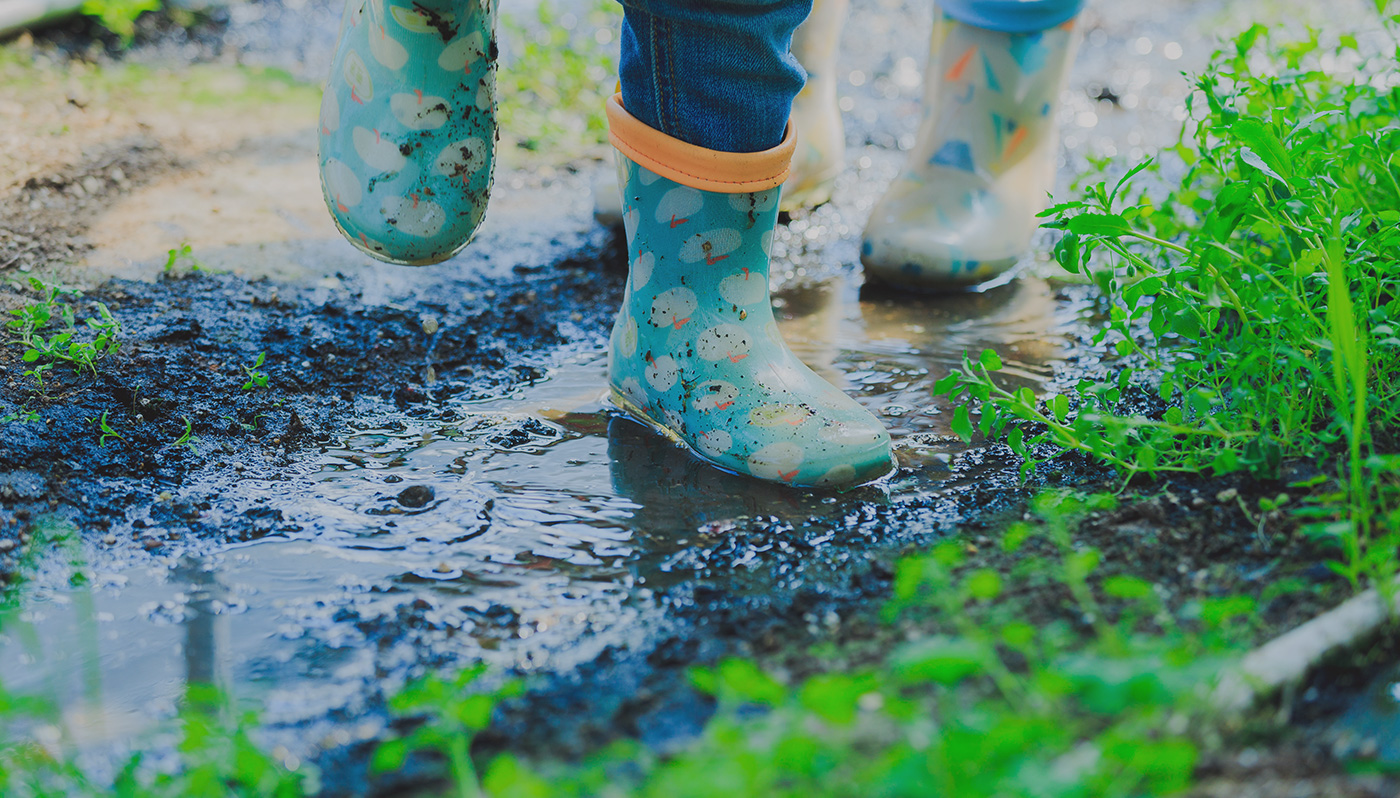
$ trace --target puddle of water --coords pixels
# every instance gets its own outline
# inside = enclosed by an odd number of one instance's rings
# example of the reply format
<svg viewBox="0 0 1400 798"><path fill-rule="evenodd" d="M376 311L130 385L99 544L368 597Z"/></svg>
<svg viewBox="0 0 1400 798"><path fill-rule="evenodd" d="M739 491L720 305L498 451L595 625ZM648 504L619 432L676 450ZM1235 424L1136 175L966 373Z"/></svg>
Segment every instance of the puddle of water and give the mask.
<svg viewBox="0 0 1400 798"><path fill-rule="evenodd" d="M1394 665L1382 671L1363 689L1350 699L1349 704L1329 726L1326 732L1333 742L1333 749L1339 759L1355 758L1387 768L1400 767L1400 665Z"/></svg>
<svg viewBox="0 0 1400 798"><path fill-rule="evenodd" d="M719 472L605 407L606 362L597 352L562 357L548 378L501 398L459 404L452 422L417 420L390 410L281 472L241 477L215 472L185 490L192 495L217 494L220 518L252 513L271 520L275 534L201 553L111 562L111 553L91 549L92 602L69 586L64 563L49 563L25 596L23 621L37 636L37 646L0 641L0 677L13 691L46 691L65 698L89 736L116 739L173 710L187 680L233 684L239 697L266 708L268 722L332 727L328 717L365 717L383 677L400 678L409 666L485 660L508 668L565 670L596 657L605 646L634 643L666 622L655 592L693 576L677 565L698 546L708 545L751 518L829 530L808 545L842 545L831 533L864 504L913 501L978 476L951 467L968 448L949 433L950 414L932 396L932 384L960 362L963 351L997 347L1019 381L1041 388L1073 313L1053 303L1049 286L1031 278L984 294L916 300L860 296L853 274L835 280L780 295L781 328L805 360L887 420L907 471L884 486L841 496L806 493ZM737 574L759 562L762 551L735 551L724 567Z"/></svg>

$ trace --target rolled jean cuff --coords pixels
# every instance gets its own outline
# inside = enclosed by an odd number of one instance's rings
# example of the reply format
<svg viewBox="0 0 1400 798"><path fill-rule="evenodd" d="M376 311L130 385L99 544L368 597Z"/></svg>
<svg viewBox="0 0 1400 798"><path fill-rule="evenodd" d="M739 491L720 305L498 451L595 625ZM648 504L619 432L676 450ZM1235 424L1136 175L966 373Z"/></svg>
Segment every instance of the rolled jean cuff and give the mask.
<svg viewBox="0 0 1400 798"><path fill-rule="evenodd" d="M621 0L625 13L622 29L620 69L623 105L639 122L691 145L722 152L751 153L772 149L782 143L793 100L805 82L805 73L790 51L792 33L810 12L811 0L729 0L725 2L699 2L695 0Z"/></svg>
<svg viewBox="0 0 1400 798"><path fill-rule="evenodd" d="M949 16L961 22L974 26L1007 33L1029 33L1053 28L1074 18L1083 8L1086 0L937 0L939 7Z"/></svg>

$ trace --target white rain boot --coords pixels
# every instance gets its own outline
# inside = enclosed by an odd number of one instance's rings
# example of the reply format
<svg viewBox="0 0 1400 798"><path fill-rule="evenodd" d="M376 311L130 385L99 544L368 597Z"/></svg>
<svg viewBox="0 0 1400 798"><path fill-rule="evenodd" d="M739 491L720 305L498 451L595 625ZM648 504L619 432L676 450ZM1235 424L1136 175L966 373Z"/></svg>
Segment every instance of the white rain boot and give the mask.
<svg viewBox="0 0 1400 798"><path fill-rule="evenodd" d="M942 10L936 9L925 88L925 116L907 165L872 212L863 237L862 260L869 278L905 289L929 291L981 283L1012 267L1027 249L1053 181L1058 139L1054 115L1078 38L1072 21L1079 5L1071 0L990 3L986 0L945 0ZM990 6L996 10L983 18L967 12ZM970 17L981 23L1013 30L994 29L962 20ZM1051 27L1016 30L1019 24ZM948 12L956 6L961 19Z"/></svg>

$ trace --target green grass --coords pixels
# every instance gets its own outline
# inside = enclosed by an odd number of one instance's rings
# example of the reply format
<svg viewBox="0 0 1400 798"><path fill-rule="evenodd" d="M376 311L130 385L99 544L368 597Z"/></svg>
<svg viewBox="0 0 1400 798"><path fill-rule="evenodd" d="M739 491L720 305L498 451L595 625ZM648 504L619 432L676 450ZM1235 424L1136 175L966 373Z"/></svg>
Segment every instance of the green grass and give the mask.
<svg viewBox="0 0 1400 798"><path fill-rule="evenodd" d="M1263 27L1253 26L1215 56L1188 104L1192 120L1177 147L1161 155L1182 175L1163 197L1133 186L1161 163L1141 162L1047 212L1050 227L1063 231L1054 253L1064 269L1088 276L1101 292L1106 321L1095 341L1118 355L1104 379L1081 381L1070 394L1045 397L1000 386L998 356L988 351L941 382L937 390L967 402L955 413L955 429L966 438L973 436L972 410L979 411L978 431L1005 441L1024 458L1027 470L1064 452L1077 452L1115 467L1126 481L1172 473L1225 475L1241 472L1276 480L1290 463L1319 468L1324 476L1291 486L1305 492L1293 516L1337 548L1335 568L1355 585L1389 585L1396 575L1400 522L1400 309L1400 117L1400 21L1390 16L1383 27L1389 43L1367 55L1351 35L1325 47L1317 38L1277 43ZM1154 414L1125 410L1124 399L1155 393L1163 408Z"/></svg>
<svg viewBox="0 0 1400 798"><path fill-rule="evenodd" d="M175 69L121 61L95 65L74 59L57 66L35 58L34 52L12 45L0 47L0 94L18 98L44 95L60 87L83 94L86 102L132 111L155 109L181 111L227 110L244 111L255 108L269 112L275 105L307 110L311 120L320 100L320 88L297 80L288 72L275 68L192 63Z"/></svg>
<svg viewBox="0 0 1400 798"><path fill-rule="evenodd" d="M955 414L956 431L1004 438L1032 467L1074 451L1118 468L1125 489L1165 474L1248 475L1270 480L1287 473L1313 473L1243 509L1263 515L1285 513L1333 554L1335 568L1355 588L1395 576L1400 487L1397 483L1400 227L1398 52L1366 60L1360 42L1280 42L1254 27L1217 56L1200 81L1188 134L1158 161L1122 167L1123 178L1092 183L1082 197L1052 209L1049 223L1062 231L1056 258L1099 286L1104 326L1097 344L1114 350L1107 375L1050 398L1001 387L996 353L971 358L939 387L966 402ZM483 668L426 675L389 699L397 730L373 755L375 768L394 771L412 758L437 760L454 796L1008 796L1030 798L1132 798L1179 794L1192 785L1200 758L1220 748L1222 721L1205 688L1258 640L1270 602L1300 591L1326 591L1314 582L1279 577L1249 594L1221 590L1178 601L1144 578L1138 562L1113 561L1084 534L1086 517L1111 511L1119 497L1049 492L1032 501L1027 519L995 532L976 556L969 540L955 540L899 560L876 655L790 681L749 660L729 659L690 674L694 686L715 696L720 709L696 742L665 757L626 741L579 762L472 754L473 742L499 707L529 685L481 690ZM196 691L179 715L136 747L152 751L161 732L176 735L178 768L166 773L143 768L140 755L117 774L117 795L297 796L315 788L315 774L263 754L249 734L257 719L234 715L227 700ZM54 703L0 692L0 793L17 798L114 794L80 768ZM1180 175L1164 193L1134 188L1153 171ZM1125 412L1125 399L1156 398L1155 413ZM41 746L32 731L45 724L61 732ZM23 626L10 611L0 617L23 640ZM990 549L1016 566L993 569Z"/></svg>
<svg viewBox="0 0 1400 798"><path fill-rule="evenodd" d="M511 57L498 71L499 98L498 111L502 140L515 144L514 151L502 154L509 160L527 154L556 163L600 152L606 141L605 100L614 93L617 79L616 33L620 24L619 6L610 0L597 0L571 30L558 24L562 13L550 0L539 3L533 22L511 16L507 6L500 21L501 33Z"/></svg>

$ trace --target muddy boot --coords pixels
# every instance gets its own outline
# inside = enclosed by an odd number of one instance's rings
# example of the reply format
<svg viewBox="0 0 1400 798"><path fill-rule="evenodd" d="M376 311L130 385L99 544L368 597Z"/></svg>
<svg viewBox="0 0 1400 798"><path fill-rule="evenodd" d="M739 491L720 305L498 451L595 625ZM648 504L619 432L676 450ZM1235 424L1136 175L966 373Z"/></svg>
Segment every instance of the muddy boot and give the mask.
<svg viewBox="0 0 1400 798"><path fill-rule="evenodd" d="M850 0L815 0L811 13L794 34L792 52L807 72L807 80L802 90L794 100L791 119L796 136L796 147L790 176L783 186L781 210L788 212L805 207L816 207L830 200L835 181L844 166L845 141L843 124L837 102L836 56L841 28L846 18Z"/></svg>
<svg viewBox="0 0 1400 798"><path fill-rule="evenodd" d="M1072 20L1080 5L1072 0L1036 0L998 4L982 0L944 0L936 13L925 86L925 116L907 166L876 205L863 236L862 261L870 278L906 289L929 291L983 282L1012 267L1026 251L1053 180L1058 139L1054 116L1077 39Z"/></svg>
<svg viewBox="0 0 1400 798"><path fill-rule="evenodd" d="M321 109L319 159L324 197L337 226L353 245L372 256L395 264L426 265L447 259L465 247L482 220L492 179L496 133L494 0L349 0Z"/></svg>
<svg viewBox="0 0 1400 798"><path fill-rule="evenodd" d="M889 436L876 417L804 366L781 340L770 306L769 257L780 189L795 145L790 130L782 145L765 152L746 154L723 153L693 146L649 128L624 111L618 94L607 104L611 139L618 150L630 266L625 298L610 341L610 380L614 402L638 419L693 450L701 459L734 472L799 486L848 487L880 477L893 468Z"/></svg>

